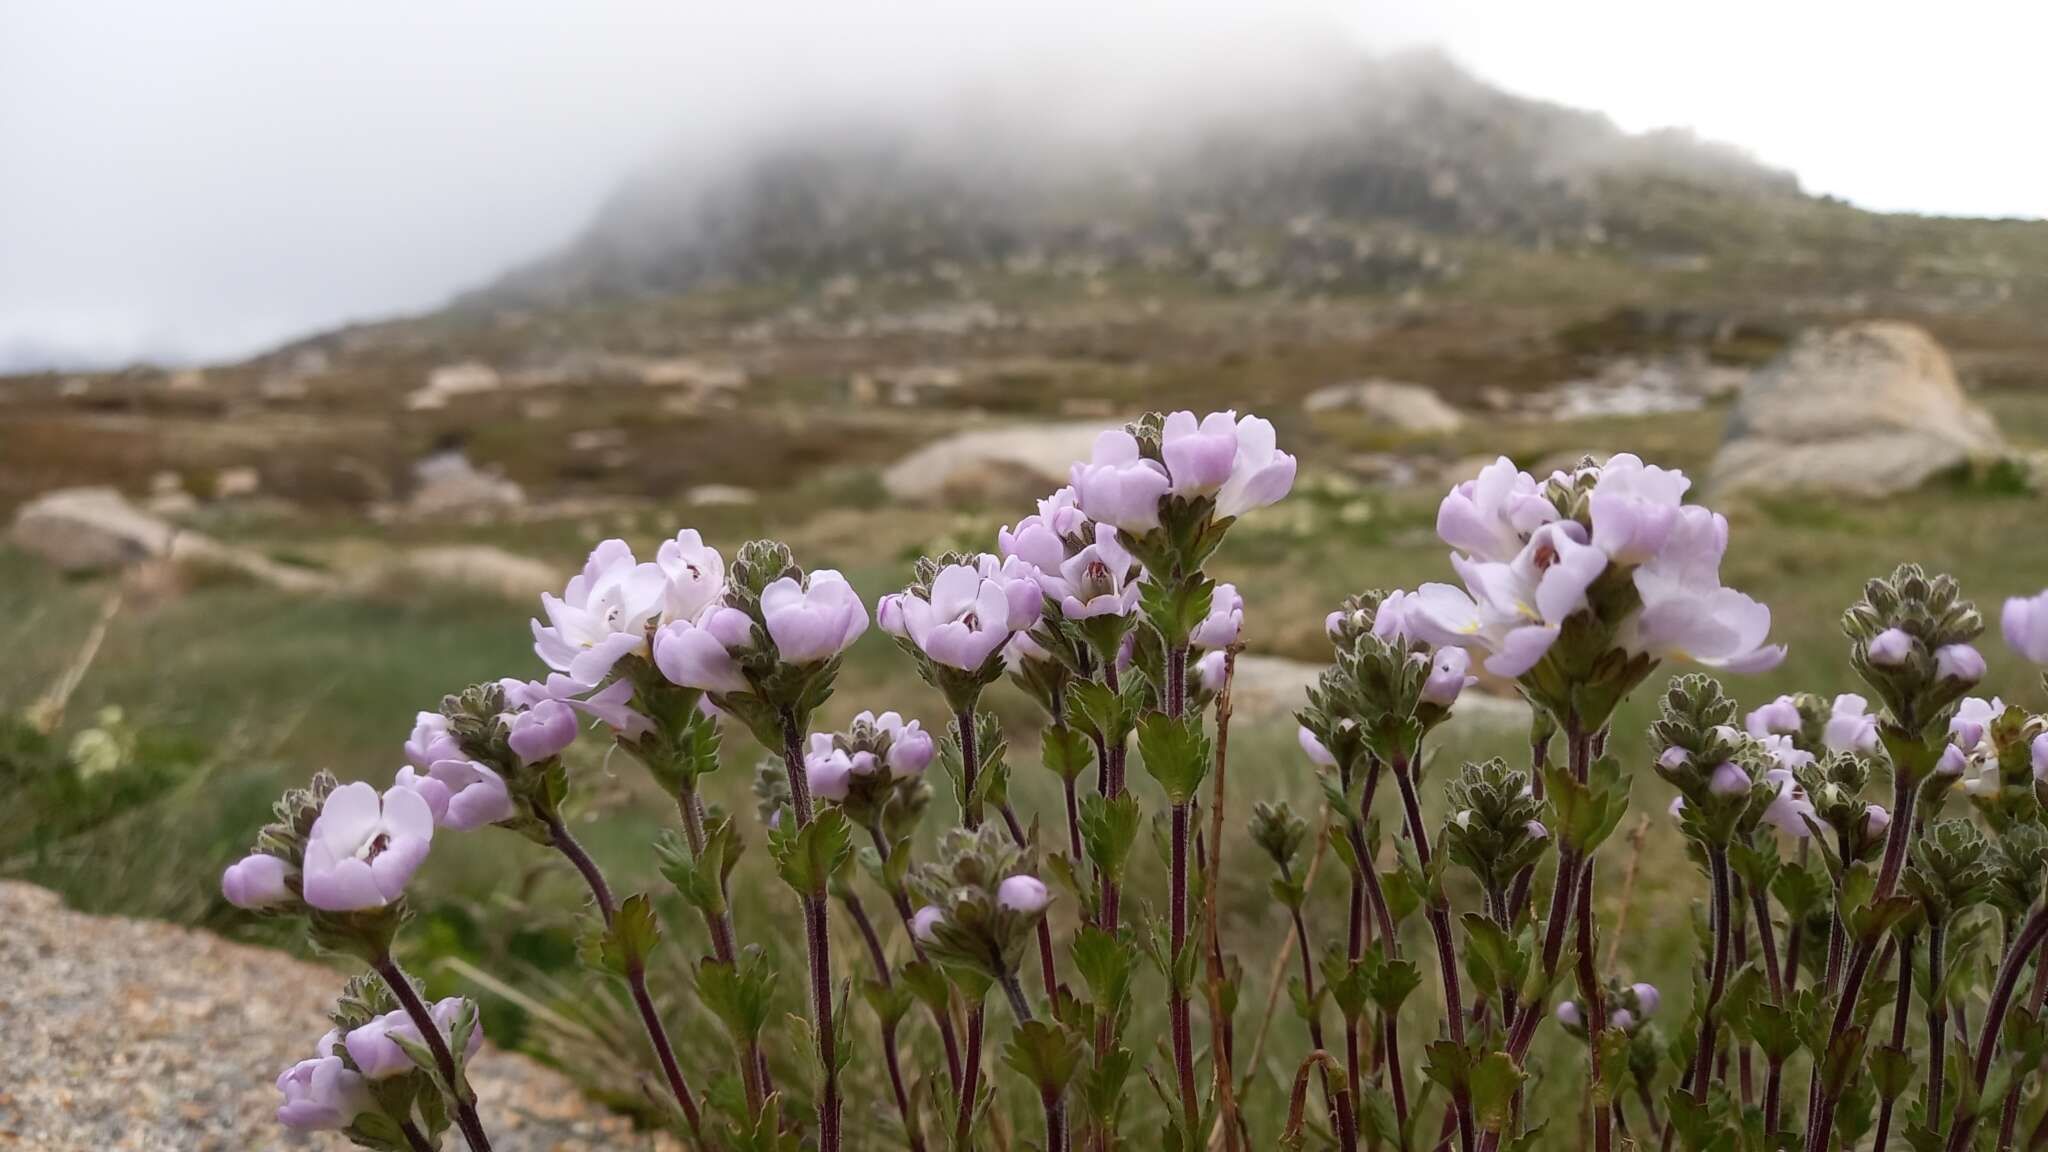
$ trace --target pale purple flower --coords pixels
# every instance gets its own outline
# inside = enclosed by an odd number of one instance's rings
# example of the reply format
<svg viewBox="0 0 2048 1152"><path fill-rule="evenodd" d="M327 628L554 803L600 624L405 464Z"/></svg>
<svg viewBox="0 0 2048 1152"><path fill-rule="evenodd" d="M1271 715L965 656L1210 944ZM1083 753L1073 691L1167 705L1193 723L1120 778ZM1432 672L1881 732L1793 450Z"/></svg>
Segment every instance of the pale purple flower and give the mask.
<svg viewBox="0 0 2048 1152"><path fill-rule="evenodd" d="M1675 820L1680 819L1685 807L1684 796L1674 796L1667 808L1668 815Z"/></svg>
<svg viewBox="0 0 2048 1152"><path fill-rule="evenodd" d="M415 791L428 806L436 825L458 831L468 831L511 819L517 811L503 778L487 765L461 756L436 762L425 774L418 774L410 765L400 768L394 786Z"/></svg>
<svg viewBox="0 0 2048 1152"><path fill-rule="evenodd" d="M831 801L844 801L850 794L853 776L856 775L854 757L843 749L832 747L823 751L813 751L805 757L805 777L811 795L819 799ZM864 757L870 766L875 762L872 753L862 752L853 755Z"/></svg>
<svg viewBox="0 0 2048 1152"><path fill-rule="evenodd" d="M349 1032L343 1040L344 1047L366 1079L376 1081L411 1072L417 1067L397 1041L401 1040L417 1045L425 1045L424 1037L406 1012L399 1010L384 1014ZM450 997L434 1002L428 1013L445 1041L452 1045L454 1025L467 1004L461 997ZM464 1053L465 1058L475 1054L484 1039L480 1023L471 1028Z"/></svg>
<svg viewBox="0 0 2048 1152"><path fill-rule="evenodd" d="M1238 640L1243 625L1244 601L1233 583L1219 583L1214 586L1209 613L1195 628L1190 635L1190 642L1198 648L1219 649L1229 646Z"/></svg>
<svg viewBox="0 0 2048 1152"><path fill-rule="evenodd" d="M1540 661L1560 632L1565 619L1585 607L1587 590L1608 564L1605 554L1586 543L1583 526L1564 520L1539 526L1513 560L1506 563L1480 561L1454 552L1450 561L1465 582L1466 590L1443 584L1424 584L1400 605L1398 626L1431 643L1481 647L1490 653L1484 665L1493 674L1510 678L1522 675Z"/></svg>
<svg viewBox="0 0 2048 1152"><path fill-rule="evenodd" d="M1813 764L1816 759L1814 754L1798 747L1788 734L1771 734L1761 738L1759 742L1778 768L1790 771Z"/></svg>
<svg viewBox="0 0 2048 1152"><path fill-rule="evenodd" d="M659 565L637 563L629 547L619 539L602 541L591 553L583 571L571 579L561 597L543 593L541 600L549 622L545 627L538 619L531 621L536 653L549 667L593 686L604 679L619 659L631 654L647 654L647 628L661 612L668 581Z"/></svg>
<svg viewBox="0 0 2048 1152"><path fill-rule="evenodd" d="M1118 540L1116 530L1107 523L1097 523L1095 541L1063 563L1061 574L1070 590L1060 605L1066 619L1078 620L1107 615L1129 616L1138 609L1140 594L1136 561Z"/></svg>
<svg viewBox="0 0 2048 1152"><path fill-rule="evenodd" d="M524 764L529 765L558 756L573 744L579 732L575 711L567 704L558 700L544 700L529 708L506 714L500 718L508 730L507 743Z"/></svg>
<svg viewBox="0 0 2048 1152"><path fill-rule="evenodd" d="M1846 693L1837 696L1833 702L1830 716L1824 729L1823 742L1830 751L1870 754L1878 748L1879 736L1876 718L1868 714L1866 699L1859 695Z"/></svg>
<svg viewBox="0 0 2048 1152"><path fill-rule="evenodd" d="M1630 986L1642 1016L1647 1018L1656 1014L1661 1004L1661 995L1656 986L1648 983L1637 983Z"/></svg>
<svg viewBox="0 0 2048 1152"><path fill-rule="evenodd" d="M1674 745L1665 749L1658 757L1658 764L1668 770L1675 770L1681 767L1688 761L1690 754L1687 749Z"/></svg>
<svg viewBox="0 0 2048 1152"><path fill-rule="evenodd" d="M1865 833L1872 838L1884 835L1890 823L1890 812L1880 805L1870 803L1866 808Z"/></svg>
<svg viewBox="0 0 2048 1152"><path fill-rule="evenodd" d="M1159 527L1160 502L1172 485L1165 466L1142 457L1136 438L1123 429L1112 429L1099 434L1089 461L1072 466L1071 481L1079 507L1089 519L1141 535Z"/></svg>
<svg viewBox="0 0 2048 1152"><path fill-rule="evenodd" d="M1634 1014L1626 1008L1617 1008L1612 1014L1608 1021L1609 1025L1626 1033L1633 1031L1636 1021Z"/></svg>
<svg viewBox="0 0 2048 1152"><path fill-rule="evenodd" d="M281 858L263 853L252 853L228 867L223 874L221 884L224 897L234 906L252 910L275 905L291 899L292 894L288 886L289 864Z"/></svg>
<svg viewBox="0 0 2048 1152"><path fill-rule="evenodd" d="M719 551L704 544L699 533L693 529L685 529L659 547L655 562L665 579L662 613L662 621L695 620L711 605L721 600L725 591L725 565Z"/></svg>
<svg viewBox="0 0 2048 1152"><path fill-rule="evenodd" d="M418 769L425 770L438 760L464 756L463 751L450 733L446 717L437 712L417 712L414 729L403 747L407 760Z"/></svg>
<svg viewBox="0 0 2048 1152"><path fill-rule="evenodd" d="M886 754L886 763L893 777L917 777L922 775L934 758L936 748L932 735L924 730L918 720L905 720L898 712L886 711L877 716L865 711L855 718L855 723L866 720L878 730L890 734L889 747Z"/></svg>
<svg viewBox="0 0 2048 1152"><path fill-rule="evenodd" d="M1566 1028L1575 1030L1584 1028L1583 1015L1578 1005L1572 1001L1562 1001L1557 1006L1555 1012L1556 1019Z"/></svg>
<svg viewBox="0 0 2048 1152"><path fill-rule="evenodd" d="M937 939L936 928L945 918L943 910L935 905L926 905L918 910L913 916L910 927L913 938L925 943L935 943Z"/></svg>
<svg viewBox="0 0 2048 1152"><path fill-rule="evenodd" d="M425 800L411 788L393 787L380 796L370 784L356 782L339 787L328 796L309 833L302 871L302 895L306 903L323 911L346 912L386 906L401 897L410 878L428 854L435 818Z"/></svg>
<svg viewBox="0 0 2048 1152"><path fill-rule="evenodd" d="M1982 679L1986 671L1986 662L1976 648L1966 643L1957 643L1943 646L1935 652L1937 680L1953 680L1968 685L1973 685Z"/></svg>
<svg viewBox="0 0 2048 1152"><path fill-rule="evenodd" d="M1390 643L1405 643L1418 638L1416 627L1410 616L1421 608L1417 594L1398 589L1387 593L1373 615L1370 632L1375 637ZM1326 618L1326 630L1335 635L1345 623L1345 613L1335 612Z"/></svg>
<svg viewBox="0 0 2048 1152"><path fill-rule="evenodd" d="M1934 768L1935 773L1946 778L1954 779L1963 776L1968 766L1968 755L1954 743L1945 746Z"/></svg>
<svg viewBox="0 0 2048 1152"><path fill-rule="evenodd" d="M1536 820L1531 820L1525 823L1525 834L1532 839L1539 840L1547 839L1549 834L1545 825Z"/></svg>
<svg viewBox="0 0 2048 1152"><path fill-rule="evenodd" d="M1045 662L1053 659L1052 655L1027 632L1017 632L1003 648L1003 657L1006 670L1013 674L1020 673L1027 662L1033 661Z"/></svg>
<svg viewBox="0 0 2048 1152"><path fill-rule="evenodd" d="M1711 794L1722 797L1728 797L1747 793L1751 786L1751 779L1741 767L1731 762L1724 762L1715 767L1710 777L1708 787Z"/></svg>
<svg viewBox="0 0 2048 1152"><path fill-rule="evenodd" d="M1870 640L1866 648L1867 659L1872 665L1882 667L1896 667L1906 662L1910 657L1915 643L1911 635L1898 628L1888 628Z"/></svg>
<svg viewBox="0 0 2048 1152"><path fill-rule="evenodd" d="M1976 751L1985 739L1988 727L2004 713L2006 707L2001 698L1986 699L1966 696L1958 705L1949 725L1951 741L1966 753Z"/></svg>
<svg viewBox="0 0 2048 1152"><path fill-rule="evenodd" d="M1298 743L1311 762L1321 767L1335 768L1337 764L1334 756L1313 731L1302 725L1298 730Z"/></svg>
<svg viewBox="0 0 2048 1152"><path fill-rule="evenodd" d="M980 670L1014 634L1031 628L1038 620L1043 595L1028 564L1013 558L1006 561L984 554L974 565L957 564L944 567L933 580L927 598L908 591L889 598L886 610L879 613L884 629L907 637L934 663L969 672Z"/></svg>
<svg viewBox="0 0 2048 1152"><path fill-rule="evenodd" d="M1208 496L1215 493L1232 477L1239 450L1239 441L1234 412L1212 412L1198 422L1192 411L1176 411L1166 416L1162 427L1161 450L1173 494L1190 497Z"/></svg>
<svg viewBox="0 0 2048 1152"><path fill-rule="evenodd" d="M2048 731L2035 736L2030 745L2030 760L2033 776L2037 782L2048 781Z"/></svg>
<svg viewBox="0 0 2048 1152"><path fill-rule="evenodd" d="M1216 650L1205 654L1193 662L1193 671L1197 682L1204 691L1212 695L1219 693L1223 686L1227 653L1221 650Z"/></svg>
<svg viewBox="0 0 2048 1152"><path fill-rule="evenodd" d="M277 1111L277 1120L282 1126L298 1131L342 1130L350 1126L359 1115L372 1109L374 1104L364 1077L348 1069L339 1056L327 1055L297 1063L278 1077L276 1087L285 1099Z"/></svg>
<svg viewBox="0 0 2048 1152"><path fill-rule="evenodd" d="M606 725L629 740L635 740L655 728L652 720L632 707L636 692L634 684L626 678L615 678L598 690L560 673L550 673L544 681L522 681L515 678L502 679L499 684L512 711L534 708L544 701L557 701Z"/></svg>
<svg viewBox="0 0 2048 1152"><path fill-rule="evenodd" d="M1557 519L1557 511L1541 493L1536 482L1504 456L1482 469L1477 478L1456 485L1440 504L1436 524L1438 535L1450 546L1479 560L1506 563L1520 553L1531 532Z"/></svg>
<svg viewBox="0 0 2048 1152"><path fill-rule="evenodd" d="M840 655L867 629L869 618L865 606L841 574L828 568L812 571L803 583L787 576L770 583L761 593L760 604L764 624L782 662L795 665L817 663Z"/></svg>
<svg viewBox="0 0 2048 1152"><path fill-rule="evenodd" d="M1809 837L1811 830L1804 820L1815 816L1815 810L1803 789L1785 768L1775 768L1765 773L1765 779L1778 787L1778 793L1764 813L1763 820L1783 832L1796 838Z"/></svg>
<svg viewBox="0 0 2048 1152"><path fill-rule="evenodd" d="M1021 914L1033 914L1043 911L1050 902L1050 894L1045 884L1036 878L1028 875L1019 874L1007 877L999 885L997 895L998 904L1002 907Z"/></svg>
<svg viewBox="0 0 2048 1152"><path fill-rule="evenodd" d="M2001 621L2003 634L2008 645L2025 659L2036 664L2048 664L2048 590L2029 598L2013 597L2004 602Z"/></svg>
<svg viewBox="0 0 2048 1152"><path fill-rule="evenodd" d="M1750 736L1761 738L1771 735L1794 734L1800 732L1805 724L1793 696L1781 695L1772 701L1748 713L1745 719L1745 727Z"/></svg>
<svg viewBox="0 0 2048 1152"><path fill-rule="evenodd" d="M1627 565L1642 564L1662 549L1679 513L1683 497L1691 482L1682 472L1646 465L1637 456L1619 453L1602 466L1588 501L1592 530L1591 544L1605 553L1613 563Z"/></svg>
<svg viewBox="0 0 2048 1152"><path fill-rule="evenodd" d="M1066 541L1037 515L1021 520L1014 528L1004 528L998 532L998 551L1005 557L1026 566L1038 584L1043 596L1056 602L1068 594L1069 588L1060 572L1068 554ZM878 604L878 619L886 631L895 631L886 620L881 620L882 610Z"/></svg>
<svg viewBox="0 0 2048 1152"><path fill-rule="evenodd" d="M1267 420L1248 415L1238 419L1236 426L1237 449L1230 476L1217 492L1215 514L1218 518L1234 518L1254 509L1276 503L1291 490L1296 474L1296 460L1292 455L1277 451L1275 430Z"/></svg>
<svg viewBox="0 0 2048 1152"><path fill-rule="evenodd" d="M653 644L654 662L665 678L679 686L717 693L744 692L750 687L730 649L750 644L753 631L752 620L739 609L720 606L707 612L700 623L673 621L657 632Z"/></svg>
<svg viewBox="0 0 2048 1152"><path fill-rule="evenodd" d="M1635 569L1632 577L1643 604L1624 631L1623 648L1661 658L1676 657L1737 673L1761 672L1776 666L1784 657L1785 646L1764 644L1770 628L1770 609L1750 597L1720 584L1719 566L1726 547L1728 527L1724 517L1697 506L1680 507L1661 551Z"/></svg>
<svg viewBox="0 0 2048 1152"><path fill-rule="evenodd" d="M1477 683L1477 677L1469 674L1470 655L1461 648L1446 646L1438 649L1430 661L1430 670L1425 678L1421 692L1422 702L1442 707L1451 707L1465 688Z"/></svg>

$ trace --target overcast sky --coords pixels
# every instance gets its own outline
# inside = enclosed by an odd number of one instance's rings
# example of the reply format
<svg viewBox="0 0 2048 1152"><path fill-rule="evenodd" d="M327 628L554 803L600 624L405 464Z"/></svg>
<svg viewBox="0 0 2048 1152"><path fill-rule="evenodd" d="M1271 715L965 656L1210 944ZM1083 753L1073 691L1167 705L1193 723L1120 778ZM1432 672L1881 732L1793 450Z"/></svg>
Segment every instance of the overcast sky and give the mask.
<svg viewBox="0 0 2048 1152"><path fill-rule="evenodd" d="M994 76L1142 76L1250 42L1276 27L1353 40L1373 51L1436 44L1483 77L1517 92L1602 111L1630 130L1685 125L1797 172L1808 188L1883 210L2048 217L2048 166L2038 54L2048 35L2048 5L2036 0L1718 0L1685 4L1639 0L1183 0L1165 5L1056 0L1000 5L948 0L731 0L473 0L0 0L0 369L39 359L229 358L336 323L422 309L571 238L619 180L683 133L718 134L785 122L811 108L917 105Z"/></svg>

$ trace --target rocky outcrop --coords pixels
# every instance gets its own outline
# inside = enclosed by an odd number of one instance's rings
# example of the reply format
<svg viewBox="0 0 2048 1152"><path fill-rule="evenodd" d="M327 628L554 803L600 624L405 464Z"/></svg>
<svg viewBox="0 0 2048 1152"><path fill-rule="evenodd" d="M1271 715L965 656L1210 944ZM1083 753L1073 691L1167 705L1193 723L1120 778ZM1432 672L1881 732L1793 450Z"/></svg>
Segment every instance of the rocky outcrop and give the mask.
<svg viewBox="0 0 2048 1152"><path fill-rule="evenodd" d="M995 500L1029 499L1067 482L1072 463L1087 458L1098 434L1116 421L1020 424L962 432L921 448L884 471L881 482L893 498L932 503L962 497Z"/></svg>
<svg viewBox="0 0 2048 1152"><path fill-rule="evenodd" d="M135 506L114 487L86 487L56 490L45 494L20 507L8 536L11 543L42 558L66 573L84 574L117 570L143 561L160 560L234 570L270 585L294 591L320 591L333 585L324 573L278 563L257 553L227 545L202 534L185 530Z"/></svg>
<svg viewBox="0 0 2048 1152"><path fill-rule="evenodd" d="M1901 323L1871 322L1806 335L1744 385L1710 475L1716 491L1805 491L1871 497L1913 489L1937 474L2003 454L2004 446L1989 416L1968 400L1942 347L1922 329Z"/></svg>
<svg viewBox="0 0 2048 1152"><path fill-rule="evenodd" d="M6 1020L0 1065L0 1146L54 1152L225 1152L230 1149L288 1147L341 1151L350 1145L336 1133L296 1138L275 1124L277 1073L310 1054L344 973L181 927L90 915L65 909L53 893L22 884L0 882L0 1019ZM493 1145L500 1152L584 1152L622 1148L670 1149L591 1103L563 1077L522 1056L486 1049L471 1062L469 1072ZM451 1133L443 1148L460 1145Z"/></svg>
<svg viewBox="0 0 2048 1152"><path fill-rule="evenodd" d="M1425 386L1382 379L1369 380L1325 386L1309 394L1303 402L1304 410L1312 414L1346 410L1359 410L1377 423L1403 431L1438 433L1456 431L1464 425L1464 418L1458 411Z"/></svg>

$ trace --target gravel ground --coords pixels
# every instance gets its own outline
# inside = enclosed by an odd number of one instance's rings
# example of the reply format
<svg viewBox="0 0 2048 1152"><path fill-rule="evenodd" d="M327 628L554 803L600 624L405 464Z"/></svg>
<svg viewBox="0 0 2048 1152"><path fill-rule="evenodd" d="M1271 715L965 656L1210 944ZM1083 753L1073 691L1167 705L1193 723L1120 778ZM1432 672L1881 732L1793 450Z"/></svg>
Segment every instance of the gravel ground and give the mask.
<svg viewBox="0 0 2048 1152"><path fill-rule="evenodd" d="M52 893L30 886L0 882L0 1148L50 1152L134 1150L196 1152L278 1148L336 1150L350 1147L339 1135L297 1136L275 1125L275 1076L303 1055L326 1026L324 1014L340 980L335 972L288 956L165 924L88 916L66 909ZM497 1152L568 1152L652 1149L656 1144L583 1098L564 1078L526 1058L486 1051L471 1066L481 1112ZM457 1152L462 1141L452 1131L442 1147Z"/></svg>

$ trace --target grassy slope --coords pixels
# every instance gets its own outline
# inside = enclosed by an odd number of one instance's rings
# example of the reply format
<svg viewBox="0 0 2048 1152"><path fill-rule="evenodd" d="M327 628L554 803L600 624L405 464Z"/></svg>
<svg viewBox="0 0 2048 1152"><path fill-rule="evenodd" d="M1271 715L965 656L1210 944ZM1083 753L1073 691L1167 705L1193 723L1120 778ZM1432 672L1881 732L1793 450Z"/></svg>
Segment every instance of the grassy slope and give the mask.
<svg viewBox="0 0 2048 1152"><path fill-rule="evenodd" d="M473 679L533 671L521 606L424 592L371 599L309 600L216 580L125 611L71 706L69 731L88 726L101 706L120 705L135 728L178 733L193 750L191 771L112 824L53 839L10 822L7 870L56 885L82 905L193 919L261 934L211 897L210 876L243 845L273 793L324 766L346 777L385 778L413 712ZM2048 544L2036 530L2040 501L1956 484L1873 506L1770 499L1736 504L1727 579L1769 601L1794 656L1775 674L1735 686L1746 702L1790 689L1849 689L1835 619L1865 578L1904 558L1953 572L1986 605L2048 580ZM1271 514L1249 521L1225 550L1219 572L1250 590L1254 644L1314 658L1319 616L1347 591L1449 577L1431 530L1433 492L1358 493L1312 472L1299 495ZM567 961L574 887L526 844L489 836L449 838L422 886L428 921L416 938L427 953L468 955L497 968L559 970ZM906 557L935 536L988 532L1009 510L938 512L782 508L722 515L716 533L728 545L773 517L810 562L843 565L870 597L900 582ZM25 707L71 658L107 587L62 581L18 553L0 551L0 638L12 657L0 673L0 709ZM1667 462L1700 468L1719 422L1712 412L1583 425L1480 428L1436 446L1449 456L1492 447L1527 461L1564 449L1633 447ZM1632 975L1682 990L1695 952L1684 907L1698 892L1672 833L1652 823L1639 874L1626 960ZM652 882L646 839L670 821L666 805L629 764L580 751L578 810L597 852L628 889ZM1280 924L1244 842L1233 839L1225 892L1232 937L1247 973L1239 1029L1255 1028ZM1255 800L1288 796L1302 809L1314 806L1314 785L1282 722L1245 726L1234 737L1233 828ZM881 636L858 646L832 714L893 705L937 721L933 701ZM672 517L655 508L605 521L517 529L512 544L557 557L567 569L589 536L619 529L647 546ZM1253 1104L1263 1130L1275 1124L1279 1083L1301 1050L1284 998ZM757 845L740 875L742 931L759 939L784 896L763 871ZM1033 741L1022 731L1013 739L1025 809L1053 816L1047 780L1027 766ZM753 754L735 738L717 799L741 807ZM1617 750L1629 757L1638 746L1654 691L1642 691L1617 723ZM2048 423L2041 403L2009 396L1999 402L2009 425L2039 433ZM686 1014L698 1067L712 1065L718 1042L697 1014ZM2009 695L2028 693L2028 678L2008 660L1995 661L1993 688ZM1622 852L1614 851L1601 881L1607 915L1617 915ZM1442 748L1443 759L1519 752L1512 740ZM1567 1100L1577 1065L1567 1058L1539 1093ZM1341 451L1357 430L1323 424L1312 431L1326 453ZM1340 922L1337 884L1318 887L1318 925ZM1662 788L1645 772L1636 805L1649 814L1662 810ZM671 905L670 934L695 947L696 928ZM995 704L1015 724L1030 722L1021 701L1006 692ZM501 1009L493 1016L509 1034L519 1021ZM1141 861L1147 884L1159 878L1153 861Z"/></svg>

